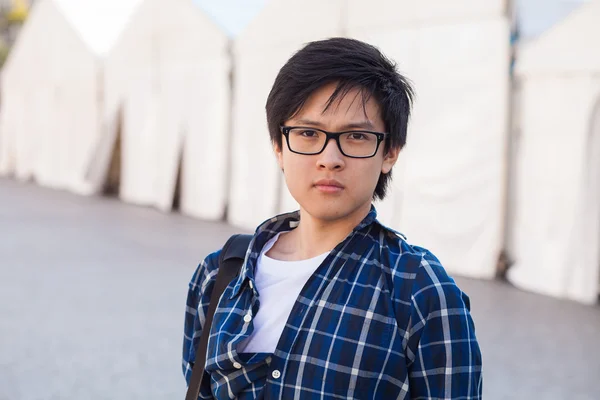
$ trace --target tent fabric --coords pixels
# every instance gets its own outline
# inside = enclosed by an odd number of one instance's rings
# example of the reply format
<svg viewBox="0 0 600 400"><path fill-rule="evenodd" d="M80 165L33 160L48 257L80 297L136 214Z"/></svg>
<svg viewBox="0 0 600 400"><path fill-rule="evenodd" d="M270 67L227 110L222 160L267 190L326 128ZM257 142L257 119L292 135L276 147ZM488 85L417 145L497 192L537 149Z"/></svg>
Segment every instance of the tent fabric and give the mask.
<svg viewBox="0 0 600 400"><path fill-rule="evenodd" d="M341 35L341 16L342 0L324 2L312 0L299 3L288 0L275 0L268 3L261 12L234 41L234 98L233 111L231 190L228 212L228 223L248 229L253 229L261 222L281 211L298 208L286 188L270 142L264 107L271 87L280 68L294 52L307 42L321 38Z"/></svg>
<svg viewBox="0 0 600 400"><path fill-rule="evenodd" d="M122 157L120 197L125 201L170 209L181 165L181 208L184 213L205 218L218 218L224 212L229 184L228 222L250 230L273 214L297 208L279 172L267 130L264 106L276 74L285 61L306 42L334 36L351 36L375 44L399 64L399 69L415 83L417 97L407 145L394 172L394 183L387 199L377 204L383 221L407 235L412 243L425 245L435 252L451 272L474 277L492 277L502 241L502 204L504 188L509 49L505 2L462 0L449 6L440 0L420 2L374 0L368 4L353 0L296 3L289 0L271 0L233 43L233 98L231 142L228 137L229 59L226 36L207 20L190 0L170 1L167 13L163 1L146 0L137 5L110 45L81 38L71 24L66 24L78 45L68 45L77 82L58 102L81 118L45 108L57 95L55 87L43 88L50 79L40 75L35 96L16 94L5 108L10 111L2 125L38 133L42 125L55 127L37 135L3 135L1 166L19 168L22 175L35 173L48 182L55 180L55 171L64 171L77 186L91 192L98 190L109 164L112 147L120 140ZM33 143L78 156L74 161L39 152ZM31 104L38 116L33 123L19 118L19 104ZM67 82L60 69L54 66L50 70ZM69 129L87 132L74 137L66 133ZM50 3L63 20L68 20L54 3ZM52 65L61 66L65 61L57 58ZM7 80L7 88L21 87ZM31 50L23 59L37 57ZM58 37L56 47L68 40Z"/></svg>
<svg viewBox="0 0 600 400"><path fill-rule="evenodd" d="M93 53L102 56L106 55L118 39L121 32L126 27L131 16L143 0L53 0L86 45Z"/></svg>
<svg viewBox="0 0 600 400"><path fill-rule="evenodd" d="M289 193L275 162L264 117L264 104L270 88L279 69L292 54L308 41L344 35L366 40L377 45L392 58L398 58L400 70L416 82L422 106L418 104L414 114L422 113L421 122L434 119L426 107L439 114L444 122L462 124L454 130L471 136L475 154L479 148L487 151L483 154L473 155L471 163L454 161L458 166L489 165L487 169L470 174L477 184L464 198L476 196L477 200L463 202L463 209L489 202L487 206L469 221L455 227L469 241L455 252L466 250L468 258L453 255L449 264L466 275L492 277L494 270L501 243L502 195L508 80L508 23L502 16L506 6L504 1L480 2L466 0L449 7L438 1L430 1L423 5L412 2L377 1L367 3L353 0L319 3L320 12L315 14L310 6L298 7L288 1L271 1L235 41L234 129L233 160L229 222L250 229L275 213L297 209L298 205ZM376 202L381 220L402 231L407 231L408 224L423 225L401 216L406 202L420 202L404 193L413 187L406 185L406 156L400 159L394 171L393 187L384 202ZM438 90L455 90L465 83L468 91L456 96L460 98L453 110L463 116L449 117L437 101ZM414 239L432 243L429 229L408 228L416 233ZM431 74L461 79L454 88L441 78L427 83ZM408 163L418 163L431 149L423 146ZM452 59L452 69L444 74L428 64L432 62L442 66ZM482 109L481 117L474 121L468 120L473 106ZM433 244L446 243L451 233L439 235ZM310 21L311 29L293 29ZM440 183L448 179L449 175L440 174ZM414 79L421 70L426 79ZM469 21L486 19L482 25ZM403 11L381 13L386 9ZM478 135L482 128L487 133L483 136ZM432 125L429 130L434 131L440 128ZM418 180L408 173L408 179ZM474 183L466 181L467 188ZM426 49L419 53L418 46ZM489 149L498 144L496 151ZM465 22L465 27L455 27Z"/></svg>
<svg viewBox="0 0 600 400"><path fill-rule="evenodd" d="M103 185L115 144L120 139L122 146L120 197L128 202L155 206L162 210L171 210L180 168L181 172L180 206L182 213L208 219L220 219L224 214L227 190L227 152L230 97L228 39L191 0L170 1L166 10L164 2L155 0L41 0L35 7L8 61L2 77L3 105L0 123L0 173L14 175L22 179L33 179L45 186L86 194L97 193Z"/></svg>
<svg viewBox="0 0 600 400"><path fill-rule="evenodd" d="M580 7L552 29L519 50L517 72L521 87L520 100L519 137L516 145L514 199L514 214L510 228L510 251L515 263L508 272L508 280L520 288L557 297L570 299L586 303L594 303L598 300L600 268L600 104L600 59L596 60L597 52L589 51L600 46L600 33L597 22L600 15L600 2L595 1Z"/></svg>
<svg viewBox="0 0 600 400"><path fill-rule="evenodd" d="M229 90L230 61L228 51L229 42L225 34L189 0L170 1L165 11L165 2L158 0L146 0L138 9L106 60L105 79L106 120L111 121L120 110L123 116L121 134L123 147L120 198L129 203L154 206L164 211L171 210L180 164L182 169L181 184L181 212L206 219L222 219L226 203Z"/></svg>
<svg viewBox="0 0 600 400"><path fill-rule="evenodd" d="M517 143L515 213L511 228L511 252L515 262L508 272L508 280L520 288L563 298L567 298L586 303L597 302L600 261L598 254L600 246L600 207L598 182L600 137L598 125L590 122L600 114L594 106L600 97L600 78L590 73L570 76L527 77L522 84L521 115L521 132Z"/></svg>
<svg viewBox="0 0 600 400"><path fill-rule="evenodd" d="M440 0L423 0L419 1L405 0L372 0L368 1L358 0L347 0L346 18L346 25L350 30L376 29L382 31L392 31L399 28L403 29L420 25L442 25L478 21L495 18L504 15L507 10L508 4L507 0L456 0L452 1Z"/></svg>
<svg viewBox="0 0 600 400"><path fill-rule="evenodd" d="M350 0L338 2L325 12L307 17L284 1L270 3L236 42L236 73L234 121L234 158L230 223L251 228L272 214L298 208L281 178L267 138L264 103L277 71L292 53L307 41L341 35L362 39L377 46L387 55L398 62L399 70L416 84L417 98L407 146L393 172L393 186L385 201L375 203L382 221L406 234L413 243L426 245L436 252L450 271L468 276L488 278L494 276L497 259L502 246L506 140L508 107L509 25L504 15L506 3L464 1L447 8L435 0L424 3L383 1L363 2ZM288 28L302 25L305 18L313 19L310 30ZM253 133L254 137L242 131L242 126Z"/></svg>
<svg viewBox="0 0 600 400"><path fill-rule="evenodd" d="M597 48L600 35L600 1L593 0L577 8L565 19L541 35L536 39L524 44L519 52L517 67L517 72L521 77L546 75L588 73L590 71L600 71L600 52L592 50Z"/></svg>
<svg viewBox="0 0 600 400"><path fill-rule="evenodd" d="M495 274L498 257L502 247L503 233L509 78L509 24L503 13L502 2L479 2L480 10L459 7L454 8L445 15L424 14L428 9L425 4L416 3L405 13L376 13L360 2L355 2L359 9L348 13L352 15L365 15L364 21L358 18L356 27L348 25L349 35L373 44L398 63L398 69L414 83L416 95L412 119L409 128L407 143L393 172L392 194L379 205L382 220L406 235L410 242L428 247L439 257L446 269L453 273L478 278L492 278ZM381 1L373 10L397 7L391 2ZM394 24L393 16L397 16L398 22Z"/></svg>
<svg viewBox="0 0 600 400"><path fill-rule="evenodd" d="M229 37L236 37L258 13L264 6L268 0L220 0L216 2L213 0L193 0L195 4L201 8L211 18L227 33Z"/></svg>
<svg viewBox="0 0 600 400"><path fill-rule="evenodd" d="M528 41L538 36L548 29L568 16L571 12L590 0L516 0L514 5L515 13L515 21L518 28L518 33L519 41Z"/></svg>
<svg viewBox="0 0 600 400"><path fill-rule="evenodd" d="M2 73L2 90L3 108L0 119L0 173L15 176L23 180L34 179L41 185L58 189L65 189L81 194L91 194L95 190L85 178L88 161L93 152L93 146L100 136L101 107L98 100L101 86L102 56L90 44L92 35L114 37L126 22L133 0L119 2L122 13L113 7L111 13L92 13L103 9L109 3L86 1L90 13L81 16L83 20L78 19L80 8L70 8L73 4L65 0L42 0L35 5L30 16L21 33ZM93 19L103 16L102 24L89 24L85 17ZM94 31L93 26L104 31L100 33Z"/></svg>

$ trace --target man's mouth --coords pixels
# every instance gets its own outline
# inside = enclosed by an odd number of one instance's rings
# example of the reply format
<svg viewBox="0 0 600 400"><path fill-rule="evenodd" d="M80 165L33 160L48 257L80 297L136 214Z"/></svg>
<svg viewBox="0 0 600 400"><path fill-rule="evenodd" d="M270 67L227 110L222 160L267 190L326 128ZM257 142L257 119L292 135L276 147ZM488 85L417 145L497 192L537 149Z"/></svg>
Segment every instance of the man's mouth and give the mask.
<svg viewBox="0 0 600 400"><path fill-rule="evenodd" d="M320 191L324 193L336 193L341 192L344 188L344 187L339 181L331 179L322 179L315 182L314 186Z"/></svg>

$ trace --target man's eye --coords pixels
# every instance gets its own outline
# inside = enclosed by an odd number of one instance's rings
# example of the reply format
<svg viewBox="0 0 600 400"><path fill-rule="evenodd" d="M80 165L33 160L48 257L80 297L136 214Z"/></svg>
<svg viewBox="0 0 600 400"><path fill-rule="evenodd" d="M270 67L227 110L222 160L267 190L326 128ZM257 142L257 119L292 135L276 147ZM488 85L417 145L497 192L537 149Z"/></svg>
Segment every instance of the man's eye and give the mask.
<svg viewBox="0 0 600 400"><path fill-rule="evenodd" d="M306 130L301 132L301 135L307 137L315 137L317 136L317 132L316 131Z"/></svg>
<svg viewBox="0 0 600 400"><path fill-rule="evenodd" d="M366 135L363 133L353 133L350 135L350 139L355 140L362 140L366 139Z"/></svg>

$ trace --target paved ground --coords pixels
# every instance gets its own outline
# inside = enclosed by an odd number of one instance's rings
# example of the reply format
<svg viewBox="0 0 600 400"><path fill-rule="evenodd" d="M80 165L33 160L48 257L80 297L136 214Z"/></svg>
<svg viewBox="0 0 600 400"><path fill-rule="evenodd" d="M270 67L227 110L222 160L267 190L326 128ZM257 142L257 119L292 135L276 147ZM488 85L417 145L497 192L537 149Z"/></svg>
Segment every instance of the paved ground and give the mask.
<svg viewBox="0 0 600 400"><path fill-rule="evenodd" d="M165 215L150 209L128 206L111 199L84 198L0 179L0 400L73 399L183 399L184 383L180 369L181 330L187 282L199 260L222 243L235 229L222 224L202 222L177 215ZM600 307L587 307L521 292L501 283L456 279L472 299L473 312L485 362L485 399L600 399Z"/></svg>

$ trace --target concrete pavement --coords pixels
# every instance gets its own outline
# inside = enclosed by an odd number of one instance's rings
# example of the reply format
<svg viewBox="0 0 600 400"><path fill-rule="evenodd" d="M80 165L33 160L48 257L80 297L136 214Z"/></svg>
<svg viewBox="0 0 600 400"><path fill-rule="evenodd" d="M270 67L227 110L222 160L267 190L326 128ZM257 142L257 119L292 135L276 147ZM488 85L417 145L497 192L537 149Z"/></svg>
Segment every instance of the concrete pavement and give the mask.
<svg viewBox="0 0 600 400"><path fill-rule="evenodd" d="M182 326L187 283L197 264L204 256L221 245L236 229L224 224L199 221L176 214L165 215L151 209L130 206L108 198L85 198L0 178L0 400L75 399L183 399L184 387L180 364ZM484 353L484 399L566 399L599 400L600 393L600 306L588 307L522 292L502 283L457 279L462 289L470 295L477 332Z"/></svg>

